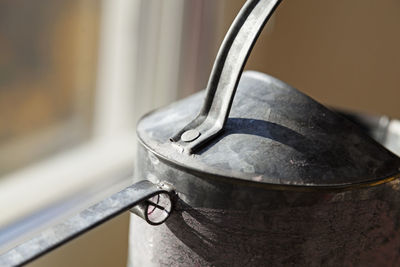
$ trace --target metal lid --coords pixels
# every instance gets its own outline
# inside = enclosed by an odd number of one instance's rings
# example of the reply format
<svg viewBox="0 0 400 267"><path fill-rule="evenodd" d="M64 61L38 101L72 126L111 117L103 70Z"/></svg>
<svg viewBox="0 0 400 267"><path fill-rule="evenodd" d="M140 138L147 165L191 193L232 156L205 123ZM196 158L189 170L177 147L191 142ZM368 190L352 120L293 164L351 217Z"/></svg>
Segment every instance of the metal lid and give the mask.
<svg viewBox="0 0 400 267"><path fill-rule="evenodd" d="M278 4L279 0L249 0L243 7L230 29L220 49L210 77L206 92L199 93L146 116L139 122L137 130L141 142L156 155L177 167L183 168L208 176L224 177L230 179L261 183L277 187L340 188L379 183L400 177L400 158L387 150L360 130L356 125L288 85L270 76L255 72L247 72L241 77L242 69L253 46L262 28Z"/></svg>
<svg viewBox="0 0 400 267"><path fill-rule="evenodd" d="M183 148L168 140L171 136L185 126L199 112L204 95L203 91L150 114L144 117L138 125L138 135L143 144L158 156L179 166L208 175L215 175L280 186L291 185L298 186L345 187L360 184L373 184L400 176L400 159L361 131L356 125L288 85L270 76L255 72L246 72L242 77L228 118L223 131L205 146L192 154L183 153Z"/></svg>

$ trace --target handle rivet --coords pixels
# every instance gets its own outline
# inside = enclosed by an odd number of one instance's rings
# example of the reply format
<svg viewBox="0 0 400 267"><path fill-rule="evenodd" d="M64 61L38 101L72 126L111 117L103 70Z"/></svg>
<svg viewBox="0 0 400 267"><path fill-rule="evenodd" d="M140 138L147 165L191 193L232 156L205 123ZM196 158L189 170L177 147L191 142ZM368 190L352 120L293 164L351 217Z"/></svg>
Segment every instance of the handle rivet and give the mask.
<svg viewBox="0 0 400 267"><path fill-rule="evenodd" d="M200 132L194 129L190 129L192 130L185 131L181 136L181 140L185 142L189 142L193 141L199 137L200 136Z"/></svg>

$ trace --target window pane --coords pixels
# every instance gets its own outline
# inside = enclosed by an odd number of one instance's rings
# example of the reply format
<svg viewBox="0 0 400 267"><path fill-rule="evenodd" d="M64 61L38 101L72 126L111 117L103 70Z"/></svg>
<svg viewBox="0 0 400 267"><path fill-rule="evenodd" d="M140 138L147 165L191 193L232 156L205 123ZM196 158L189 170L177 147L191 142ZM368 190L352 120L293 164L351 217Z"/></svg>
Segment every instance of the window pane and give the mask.
<svg viewBox="0 0 400 267"><path fill-rule="evenodd" d="M66 148L83 141L90 135L95 79L100 7L100 1L88 0L38 0L34 1L26 0L1 0L0 5L0 130L0 175Z"/></svg>

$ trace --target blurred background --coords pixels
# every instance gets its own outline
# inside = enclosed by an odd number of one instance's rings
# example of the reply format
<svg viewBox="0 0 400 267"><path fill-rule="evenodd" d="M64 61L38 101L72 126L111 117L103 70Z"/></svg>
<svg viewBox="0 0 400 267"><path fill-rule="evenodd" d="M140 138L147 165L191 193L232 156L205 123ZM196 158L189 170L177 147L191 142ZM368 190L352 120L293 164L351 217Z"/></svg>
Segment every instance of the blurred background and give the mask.
<svg viewBox="0 0 400 267"><path fill-rule="evenodd" d="M150 110L186 96L204 88L219 46L231 22L245 0L102 0L36 0L0 0L0 253L48 226L129 185L135 153L135 124L139 117ZM345 109L400 118L400 34L400 2L395 0L322 1L318 0L286 1L281 4L262 33L250 57L246 68L270 74L294 86L324 104ZM127 258L129 216L125 214L37 260L28 266L125 266Z"/></svg>

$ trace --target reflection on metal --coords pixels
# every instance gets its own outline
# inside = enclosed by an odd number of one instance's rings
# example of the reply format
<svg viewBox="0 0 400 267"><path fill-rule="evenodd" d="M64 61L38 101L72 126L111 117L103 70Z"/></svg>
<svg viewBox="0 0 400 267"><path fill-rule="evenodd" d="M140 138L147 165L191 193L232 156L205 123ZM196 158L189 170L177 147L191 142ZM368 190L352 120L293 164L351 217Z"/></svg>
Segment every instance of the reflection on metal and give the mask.
<svg viewBox="0 0 400 267"><path fill-rule="evenodd" d="M151 203L145 205L156 208L152 211L163 210L162 214L148 222L152 224L161 224L169 217L172 205L171 198L172 189L168 186L154 184L146 180L134 184L94 205L61 223L54 226L44 231L34 238L16 247L0 256L0 266L17 266L25 264L47 253L78 236L109 220L139 204L146 203ZM154 199L158 198L162 200L154 204L147 199ZM140 214L141 217L150 217L146 210L146 215Z"/></svg>

